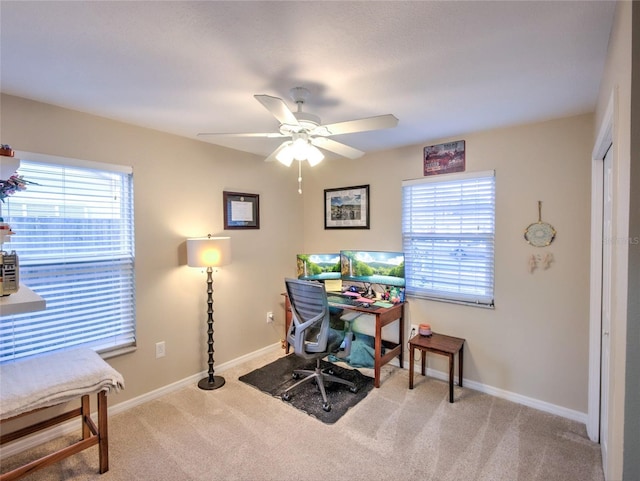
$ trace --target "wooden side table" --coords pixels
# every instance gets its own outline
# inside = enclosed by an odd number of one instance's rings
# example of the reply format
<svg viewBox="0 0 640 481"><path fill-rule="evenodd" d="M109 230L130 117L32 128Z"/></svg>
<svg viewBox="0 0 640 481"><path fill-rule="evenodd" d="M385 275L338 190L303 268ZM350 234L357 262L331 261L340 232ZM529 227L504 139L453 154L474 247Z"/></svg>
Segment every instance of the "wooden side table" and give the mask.
<svg viewBox="0 0 640 481"><path fill-rule="evenodd" d="M422 353L421 366L421 372L423 376L426 375L426 353L431 352L449 357L449 402L453 404L454 355L458 353L459 380L458 383L461 388L463 385L463 359L464 339L435 333L430 336L417 335L409 340L409 352L410 356L409 371L409 389L413 389L414 371L415 349L419 349Z"/></svg>

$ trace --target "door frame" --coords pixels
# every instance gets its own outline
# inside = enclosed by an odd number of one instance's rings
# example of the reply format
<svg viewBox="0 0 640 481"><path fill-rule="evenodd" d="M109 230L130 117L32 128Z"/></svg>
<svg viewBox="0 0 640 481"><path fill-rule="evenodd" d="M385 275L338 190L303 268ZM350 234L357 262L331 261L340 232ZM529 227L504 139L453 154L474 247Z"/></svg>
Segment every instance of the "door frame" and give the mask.
<svg viewBox="0 0 640 481"><path fill-rule="evenodd" d="M589 357L588 396L588 408L586 428L589 438L595 442L600 442L600 432L601 404L600 400L601 372L601 350L602 332L601 328L602 312L602 284L603 232L604 157L613 142L615 101L617 96L615 88L611 93L605 113L602 120L592 153L591 214L591 233L590 290Z"/></svg>

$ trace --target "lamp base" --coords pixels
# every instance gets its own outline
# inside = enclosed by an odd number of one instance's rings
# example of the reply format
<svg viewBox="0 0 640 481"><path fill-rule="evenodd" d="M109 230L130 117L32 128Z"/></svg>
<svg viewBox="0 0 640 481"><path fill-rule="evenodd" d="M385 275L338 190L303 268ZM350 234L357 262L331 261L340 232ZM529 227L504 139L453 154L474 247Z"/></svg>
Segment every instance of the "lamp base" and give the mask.
<svg viewBox="0 0 640 481"><path fill-rule="evenodd" d="M225 379L220 376L214 376L213 382L209 382L209 377L204 378L198 382L198 388L205 390L213 390L217 389L221 387L225 384Z"/></svg>

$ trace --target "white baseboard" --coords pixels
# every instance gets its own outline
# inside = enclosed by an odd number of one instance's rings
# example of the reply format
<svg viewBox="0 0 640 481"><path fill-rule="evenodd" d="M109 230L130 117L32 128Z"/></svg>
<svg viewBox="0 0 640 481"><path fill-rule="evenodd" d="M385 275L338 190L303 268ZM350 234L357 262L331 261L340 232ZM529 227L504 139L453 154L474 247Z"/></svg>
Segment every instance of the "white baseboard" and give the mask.
<svg viewBox="0 0 640 481"><path fill-rule="evenodd" d="M463 379L464 388L468 388L533 408L545 412L586 424L587 420L587 413L580 412L540 400L522 395L470 380ZM434 378L448 382L448 373L428 368L427 369L427 375ZM409 362L404 362L404 369L409 369ZM420 371L419 364L416 367L416 374L419 375ZM454 376L454 382L458 384L458 376ZM400 365L396 360L395 366Z"/></svg>
<svg viewBox="0 0 640 481"><path fill-rule="evenodd" d="M472 389L530 407L545 412L586 424L587 414L521 395L469 380L464 380L464 387ZM71 420L51 428L16 441L0 449L0 458L8 457L62 436L76 432L78 428L77 420ZM208 373L204 371L139 396L108 407L109 414L117 414L190 385L195 384ZM216 372L221 373L231 368L270 352L281 349L281 343L277 343L216 366ZM448 382L448 373L427 368L427 375ZM398 368L399 362L395 359L390 362ZM408 370L408 362L405 362L403 368ZM97 420L95 412L91 415Z"/></svg>
<svg viewBox="0 0 640 481"><path fill-rule="evenodd" d="M74 419L18 440L0 448L0 458L6 458L58 438L78 431L78 419ZM197 384L198 381L207 375L207 370L162 387L139 396L108 407L109 415L121 413L142 404L161 397L184 387ZM216 373L221 373L231 368L270 352L282 349L279 342L222 364L216 364ZM97 423L97 413L92 411L92 417Z"/></svg>

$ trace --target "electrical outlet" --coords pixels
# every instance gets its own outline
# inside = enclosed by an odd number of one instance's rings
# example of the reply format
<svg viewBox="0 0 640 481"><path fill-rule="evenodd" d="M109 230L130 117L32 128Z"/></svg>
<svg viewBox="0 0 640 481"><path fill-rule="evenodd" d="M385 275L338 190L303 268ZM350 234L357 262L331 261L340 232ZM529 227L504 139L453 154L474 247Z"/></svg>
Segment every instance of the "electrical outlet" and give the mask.
<svg viewBox="0 0 640 481"><path fill-rule="evenodd" d="M161 342L156 343L156 358L160 358L165 356L166 354L166 350L165 341L161 341Z"/></svg>
<svg viewBox="0 0 640 481"><path fill-rule="evenodd" d="M270 311L266 313L266 322L269 323L273 323L274 321L274 316L273 312Z"/></svg>
<svg viewBox="0 0 640 481"><path fill-rule="evenodd" d="M411 338L419 333L419 326L416 324L412 324L411 327L410 335L409 337Z"/></svg>

